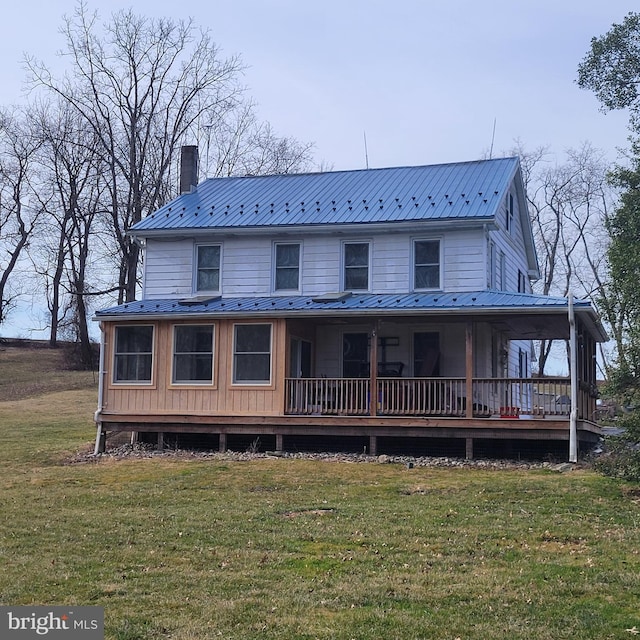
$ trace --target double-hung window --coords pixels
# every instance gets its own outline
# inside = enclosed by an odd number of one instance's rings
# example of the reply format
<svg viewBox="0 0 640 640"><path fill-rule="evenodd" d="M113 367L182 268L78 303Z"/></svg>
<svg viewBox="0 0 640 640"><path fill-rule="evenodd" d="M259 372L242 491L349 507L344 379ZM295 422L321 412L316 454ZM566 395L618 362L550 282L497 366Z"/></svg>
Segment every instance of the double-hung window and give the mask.
<svg viewBox="0 0 640 640"><path fill-rule="evenodd" d="M154 328L150 325L124 325L115 327L114 368L114 375L113 382L118 383L133 383L138 384L151 383L152 379L153 341Z"/></svg>
<svg viewBox="0 0 640 640"><path fill-rule="evenodd" d="M518 292L522 293L526 293L527 291L527 279L525 275L522 271L518 270Z"/></svg>
<svg viewBox="0 0 640 640"><path fill-rule="evenodd" d="M213 380L214 325L175 325L174 330L172 383L177 384L211 384Z"/></svg>
<svg viewBox="0 0 640 640"><path fill-rule="evenodd" d="M196 292L205 291L216 292L220 291L221 249L221 245L197 245L196 250Z"/></svg>
<svg viewBox="0 0 640 640"><path fill-rule="evenodd" d="M433 290L441 288L440 244L440 241L436 239L428 240L414 240L414 288L417 290Z"/></svg>
<svg viewBox="0 0 640 640"><path fill-rule="evenodd" d="M514 199L512 193L509 192L506 197L506 228L509 233L513 234L514 230Z"/></svg>
<svg viewBox="0 0 640 640"><path fill-rule="evenodd" d="M234 345L233 382L239 384L270 384L271 378L272 324L235 324L234 329Z"/></svg>
<svg viewBox="0 0 640 640"><path fill-rule="evenodd" d="M368 242L357 242L343 244L344 258L344 291L369 290L369 258L370 246Z"/></svg>
<svg viewBox="0 0 640 640"><path fill-rule="evenodd" d="M275 291L299 291L300 263L300 244L296 243L279 243L275 245L275 251L274 262L275 266L274 281L274 287Z"/></svg>

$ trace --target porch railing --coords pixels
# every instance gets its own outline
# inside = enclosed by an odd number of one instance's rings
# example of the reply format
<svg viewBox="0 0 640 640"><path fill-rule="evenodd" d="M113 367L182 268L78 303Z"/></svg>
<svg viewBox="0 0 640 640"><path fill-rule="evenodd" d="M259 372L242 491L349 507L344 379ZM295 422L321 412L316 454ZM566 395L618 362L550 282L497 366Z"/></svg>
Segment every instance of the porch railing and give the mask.
<svg viewBox="0 0 640 640"><path fill-rule="evenodd" d="M299 378L297 379L286 379L286 413L300 415L369 415L369 394L370 380L363 378Z"/></svg>
<svg viewBox="0 0 640 640"><path fill-rule="evenodd" d="M568 417L570 413L570 387L567 379L498 378L473 378L473 416L478 417ZM381 378L377 379L376 410L377 415L438 416L466 417L466 378L439 378ZM285 412L292 415L372 415L370 385L369 378L322 378L286 378Z"/></svg>

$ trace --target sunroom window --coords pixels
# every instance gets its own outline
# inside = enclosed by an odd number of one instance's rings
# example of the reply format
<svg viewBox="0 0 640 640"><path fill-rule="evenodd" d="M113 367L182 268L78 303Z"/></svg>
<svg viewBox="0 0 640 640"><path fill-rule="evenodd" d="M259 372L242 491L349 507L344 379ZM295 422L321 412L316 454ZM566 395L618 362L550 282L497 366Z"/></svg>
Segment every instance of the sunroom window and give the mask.
<svg viewBox="0 0 640 640"><path fill-rule="evenodd" d="M213 325L179 325L174 327L174 345L172 382L178 384L210 384L213 380L213 365L214 331Z"/></svg>
<svg viewBox="0 0 640 640"><path fill-rule="evenodd" d="M221 249L220 245L198 245L196 250L197 256L196 291L212 291L216 292L220 290L220 261Z"/></svg>
<svg viewBox="0 0 640 640"><path fill-rule="evenodd" d="M269 384L271 380L271 335L272 329L271 324L237 324L234 328L234 359L233 382L243 384Z"/></svg>
<svg viewBox="0 0 640 640"><path fill-rule="evenodd" d="M153 340L153 326L145 325L116 326L115 331L114 366L114 382L145 383L150 383L152 378Z"/></svg>

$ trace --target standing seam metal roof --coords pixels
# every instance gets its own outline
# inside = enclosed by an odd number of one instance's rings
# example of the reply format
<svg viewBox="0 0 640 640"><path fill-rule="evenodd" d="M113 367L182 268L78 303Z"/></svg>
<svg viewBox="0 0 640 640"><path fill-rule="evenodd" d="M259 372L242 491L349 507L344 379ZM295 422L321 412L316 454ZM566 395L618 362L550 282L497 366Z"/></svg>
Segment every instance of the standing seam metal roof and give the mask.
<svg viewBox="0 0 640 640"><path fill-rule="evenodd" d="M134 234L144 236L146 231L158 232L179 230L271 227L461 219L490 219L496 215L508 187L519 165L516 157L438 165L302 174L217 178L204 180L192 193L182 195L145 218L131 229Z"/></svg>
<svg viewBox="0 0 640 640"><path fill-rule="evenodd" d="M283 314L302 312L310 313L339 312L412 311L437 311L512 310L522 312L529 310L549 311L558 310L566 311L568 303L566 298L543 296L531 294L495 291L481 291L460 293L357 294L353 294L331 301L320 301L314 296L272 296L231 298L213 297L208 300L151 299L127 303L96 312L96 319L106 316L137 317L152 315L227 315L259 313L265 312ZM589 301L574 301L577 309L591 309Z"/></svg>

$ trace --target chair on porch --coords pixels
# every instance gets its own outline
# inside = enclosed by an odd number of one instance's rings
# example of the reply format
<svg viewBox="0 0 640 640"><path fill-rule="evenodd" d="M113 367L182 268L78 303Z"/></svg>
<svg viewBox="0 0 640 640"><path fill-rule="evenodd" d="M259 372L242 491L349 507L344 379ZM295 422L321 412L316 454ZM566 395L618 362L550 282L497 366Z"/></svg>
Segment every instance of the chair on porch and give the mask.
<svg viewBox="0 0 640 640"><path fill-rule="evenodd" d="M390 361L388 362L378 363L378 377L402 377L402 373L405 366L403 362L395 361Z"/></svg>

